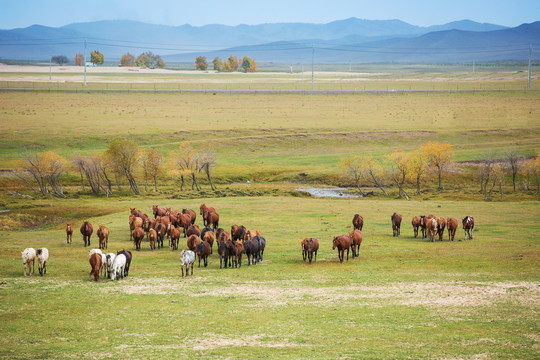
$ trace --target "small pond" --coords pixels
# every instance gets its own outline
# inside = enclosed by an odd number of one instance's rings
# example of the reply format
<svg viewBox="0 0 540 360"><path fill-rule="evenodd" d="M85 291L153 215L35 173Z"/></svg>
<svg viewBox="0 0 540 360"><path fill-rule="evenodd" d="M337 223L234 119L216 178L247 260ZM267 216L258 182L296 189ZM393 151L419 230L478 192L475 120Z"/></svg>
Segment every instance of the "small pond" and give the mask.
<svg viewBox="0 0 540 360"><path fill-rule="evenodd" d="M348 193L344 192L348 189L344 188L316 188L310 187L312 188L297 188L296 191L301 191L308 192L311 196L318 197L358 197L358 195Z"/></svg>

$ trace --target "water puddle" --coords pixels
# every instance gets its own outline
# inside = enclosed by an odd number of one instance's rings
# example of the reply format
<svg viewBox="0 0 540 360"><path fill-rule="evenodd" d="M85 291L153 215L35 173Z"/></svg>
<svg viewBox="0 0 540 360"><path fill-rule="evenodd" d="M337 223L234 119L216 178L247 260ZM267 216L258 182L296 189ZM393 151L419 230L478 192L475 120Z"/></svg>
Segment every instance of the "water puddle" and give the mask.
<svg viewBox="0 0 540 360"><path fill-rule="evenodd" d="M298 188L295 190L300 191L308 192L311 196L318 197L358 197L358 195L348 193L344 192L348 189L344 188Z"/></svg>

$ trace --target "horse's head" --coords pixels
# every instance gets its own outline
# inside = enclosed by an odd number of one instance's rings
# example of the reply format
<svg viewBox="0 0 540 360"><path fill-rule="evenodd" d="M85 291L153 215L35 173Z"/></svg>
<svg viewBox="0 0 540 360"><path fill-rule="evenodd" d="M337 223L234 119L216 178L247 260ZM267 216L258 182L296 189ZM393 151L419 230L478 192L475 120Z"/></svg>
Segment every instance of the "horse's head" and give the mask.
<svg viewBox="0 0 540 360"><path fill-rule="evenodd" d="M333 239L333 245L332 249L334 250L337 246L338 241L336 240L339 238L335 237Z"/></svg>

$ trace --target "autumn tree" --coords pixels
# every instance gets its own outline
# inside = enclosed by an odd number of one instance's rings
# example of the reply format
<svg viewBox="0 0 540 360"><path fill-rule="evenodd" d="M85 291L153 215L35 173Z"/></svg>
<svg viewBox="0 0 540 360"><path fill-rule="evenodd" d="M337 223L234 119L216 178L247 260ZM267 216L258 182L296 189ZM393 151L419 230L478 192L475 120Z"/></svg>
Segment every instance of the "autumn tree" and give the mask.
<svg viewBox="0 0 540 360"><path fill-rule="evenodd" d="M51 59L51 61L57 64L61 65L65 64L69 62L68 58L64 55L60 55L56 56L53 56Z"/></svg>
<svg viewBox="0 0 540 360"><path fill-rule="evenodd" d="M133 67L135 64L135 59L134 55L133 55L128 52L121 57L120 63L122 67Z"/></svg>
<svg viewBox="0 0 540 360"><path fill-rule="evenodd" d="M140 194L134 175L139 158L139 147L133 140L116 138L110 143L105 152L105 155L118 171L127 178L131 189L135 194Z"/></svg>
<svg viewBox="0 0 540 360"><path fill-rule="evenodd" d="M372 183L381 190L384 194L388 196L388 193L384 189L382 185L383 169L371 156L367 156L361 159L361 167L363 171L363 178L367 181Z"/></svg>
<svg viewBox="0 0 540 360"><path fill-rule="evenodd" d="M489 181L486 185L486 194L485 201L491 201L492 193L493 189L497 186L499 189L501 197L502 202L503 191L502 193L502 184L504 179L505 173L503 166L500 164L495 164L492 168L490 172L490 176Z"/></svg>
<svg viewBox="0 0 540 360"><path fill-rule="evenodd" d="M215 187L212 181L211 176L211 171L214 167L216 162L216 156L213 150L209 149L208 149L199 154L199 172L204 171L206 174L210 185L213 191L214 189L215 191Z"/></svg>
<svg viewBox="0 0 540 360"><path fill-rule="evenodd" d="M410 170L411 156L402 152L395 152L387 156L387 158L390 162L390 166L387 172L389 179L393 181L398 187L400 196L404 196L408 201L409 197L403 188L403 185L408 174Z"/></svg>
<svg viewBox="0 0 540 360"><path fill-rule="evenodd" d="M212 62L213 64L213 69L217 71L221 71L220 70L223 66L223 62L219 57L215 57Z"/></svg>
<svg viewBox="0 0 540 360"><path fill-rule="evenodd" d="M521 164L523 161L523 156L518 152L514 150L508 150L505 155L505 159L509 166L511 171L512 177L514 193L516 190L516 178L520 168Z"/></svg>
<svg viewBox="0 0 540 360"><path fill-rule="evenodd" d="M78 54L75 55L75 60L74 58L75 65L80 66L84 66L85 60L83 54L78 53Z"/></svg>
<svg viewBox="0 0 540 360"><path fill-rule="evenodd" d="M230 65L230 71L233 72L237 71L239 66L238 60L236 56L231 55L230 57L229 55L228 61Z"/></svg>
<svg viewBox="0 0 540 360"><path fill-rule="evenodd" d="M410 155L409 162L409 175L412 179L416 185L416 191L419 196L421 194L420 185L421 187L421 182L424 177L426 173L427 167L427 163L419 150L416 151L416 152Z"/></svg>
<svg viewBox="0 0 540 360"><path fill-rule="evenodd" d="M18 161L18 166L16 175L24 181L36 192L33 182L37 186L37 190L43 195L49 193L55 196L64 197L62 185L60 181L60 177L64 170L65 159L53 151L37 154L25 153Z"/></svg>
<svg viewBox="0 0 540 360"><path fill-rule="evenodd" d="M450 144L441 144L437 142L433 142L429 141L426 145L420 147L421 153L427 160L429 164L437 168L438 172L438 189L441 190L443 189L441 181L443 170L448 167L451 163L453 158L454 152L454 147Z"/></svg>
<svg viewBox="0 0 540 360"><path fill-rule="evenodd" d="M155 150L151 150L147 153L146 153L141 157L143 165L143 169L145 174L145 191L147 191L147 185L149 176L154 180L154 191L158 191L157 186L157 176L159 175L163 161L163 156L160 151Z"/></svg>
<svg viewBox="0 0 540 360"><path fill-rule="evenodd" d="M95 65L102 65L104 62L104 57L102 53L96 50L95 50L91 52L91 56L90 61Z"/></svg>
<svg viewBox="0 0 540 360"><path fill-rule="evenodd" d="M197 71L198 70L207 70L208 66L208 64L205 56L198 56L195 61Z"/></svg>
<svg viewBox="0 0 540 360"><path fill-rule="evenodd" d="M192 180L192 191L195 186L199 192L200 188L197 182L196 174L199 170L199 155L192 147L189 143L182 143L176 149L171 151L169 155L169 161L174 173L180 177L181 181L181 191L183 191L184 182L184 176L191 176Z"/></svg>
<svg viewBox="0 0 540 360"><path fill-rule="evenodd" d="M82 175L83 172L93 194L98 195L103 190L107 196L112 194L112 183L107 173L109 164L106 158L100 154L93 154L93 155L84 157L80 156L75 157L73 161L80 170ZM84 190L84 183L83 185L83 192Z"/></svg>
<svg viewBox="0 0 540 360"><path fill-rule="evenodd" d="M340 163L340 167L344 174L352 177L354 181L356 187L364 197L365 194L360 187L359 183L362 178L362 173L363 173L361 165L360 157L357 155L351 155L351 156L343 159Z"/></svg>
<svg viewBox="0 0 540 360"><path fill-rule="evenodd" d="M135 62L138 67L145 68L155 69L156 68L164 68L166 64L165 63L159 55L153 54L151 51L140 54L136 59Z"/></svg>
<svg viewBox="0 0 540 360"><path fill-rule="evenodd" d="M479 166L478 170L479 174L481 188L480 191L484 193L485 200L487 198L487 190L488 184L490 180L491 175L491 171L495 163L495 152L490 150L485 155L483 160Z"/></svg>
<svg viewBox="0 0 540 360"><path fill-rule="evenodd" d="M524 186L527 190L530 189L531 179L532 178L536 181L537 192L540 192L540 183L539 179L540 175L540 150L535 157L531 158L524 161L522 165L522 170L525 180Z"/></svg>
<svg viewBox="0 0 540 360"><path fill-rule="evenodd" d="M257 66L256 62L252 59L246 56L245 56L242 61L242 67L246 73L249 72L256 72L257 70Z"/></svg>
<svg viewBox="0 0 540 360"><path fill-rule="evenodd" d="M229 61L227 60L226 59L223 63L223 65L220 69L220 72L231 72L231 65Z"/></svg>

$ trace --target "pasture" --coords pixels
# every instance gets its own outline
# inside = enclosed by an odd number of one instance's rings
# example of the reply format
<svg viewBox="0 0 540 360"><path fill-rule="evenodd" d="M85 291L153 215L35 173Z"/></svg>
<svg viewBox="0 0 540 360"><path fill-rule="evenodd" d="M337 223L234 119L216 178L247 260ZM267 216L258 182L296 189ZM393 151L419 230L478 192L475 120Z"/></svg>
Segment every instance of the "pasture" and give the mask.
<svg viewBox="0 0 540 360"><path fill-rule="evenodd" d="M139 253L129 241L127 217L132 206L151 214L151 200L118 199L111 214L89 218L94 227L102 223L110 229L109 252L127 248L134 253L129 278L114 282L105 279L96 284L89 275L88 248L83 247L77 221L72 245L66 245L64 224L34 231L4 232L0 251L2 315L0 353L3 358L142 358L155 357L178 358L194 357L343 358L424 358L428 359L531 358L538 356L540 290L538 286L539 257L536 220L540 210L537 202L489 203L462 201L416 201L256 197L252 198L212 198L188 201L159 200L161 206L197 208L201 202L214 205L219 212L225 229L234 223L261 230L268 242L264 262L247 268L245 258L241 269L220 269L216 251L210 256L208 268L195 268L193 277L181 279L179 253L166 248L152 252L145 240ZM415 215L428 213L459 218L473 213L477 225L473 240L449 242L433 242L414 238L410 220ZM352 215L357 212L364 215L363 241L359 258L340 264L331 244L332 236L350 232ZM49 248L50 258L46 276L23 277L20 251L28 246ZM306 236L318 237L321 245L316 262L310 265L302 261L300 242ZM53 201L53 207L73 206L94 207L97 213L110 203L105 199ZM404 217L400 238L392 238L390 216L396 210ZM461 225L455 238L462 240L464 235ZM181 236L180 249L187 248ZM98 246L94 233L92 244Z"/></svg>
<svg viewBox="0 0 540 360"><path fill-rule="evenodd" d="M532 157L540 147L540 92L523 90L523 73L435 74L392 73L363 77L332 73L316 84L322 89L398 86L402 90L485 86L508 91L465 92L393 92L346 95L320 94L155 93L99 92L0 92L0 119L4 130L0 142L0 169L12 169L23 152L52 150L65 157L101 153L116 135L132 138L144 149L156 149L166 154L185 140L198 149L213 148L218 158L213 177L218 191L214 193L202 179L203 192L180 190L177 182L166 170L158 180L159 192L145 191L139 196L115 190L110 199L81 191L78 174L72 170L62 179L68 199L40 198L12 177L0 172L0 211L0 245L1 358L18 359L69 358L297 358L530 359L540 356L540 277L540 248L536 232L540 209L536 191L511 193L507 181L503 201L483 202L471 163L483 160L488 151L518 150ZM145 239L138 253L129 239L128 210L135 207L150 215L152 205L197 209L202 202L218 209L221 227L228 231L233 223L260 230L267 241L263 263L248 267L244 256L241 269L220 269L215 243L207 268L194 267L194 276L182 279L179 255L187 240L181 236L178 252L167 248L151 251ZM399 199L394 188L388 197L318 199L298 195L296 187L343 184L338 162L352 153L369 154L380 160L393 151L411 151L430 140L454 144L456 165L443 178L444 191L435 191L435 174L426 179L421 196L413 195L410 201ZM300 82L299 74L180 74L90 74L95 89L163 87L173 89L304 89L308 84ZM95 226L91 249L98 246L97 227L105 224L110 231L108 252L126 249L134 253L129 276L123 280L94 282L79 227L87 219ZM431 242L413 237L412 216L430 214L459 219L456 241ZM67 73L48 84L48 73L0 73L0 87L56 86L74 89L80 87L80 73ZM337 250L332 251L332 237L351 232L354 213L364 216L363 240L358 258L339 263ZM23 277L21 252L26 247L50 249L46 276ZM306 237L317 237L320 246L315 264L303 263L300 241ZM462 217L475 216L474 239L463 241ZM390 217L396 211L403 216L401 236L393 238ZM74 224L73 245L66 245L65 223ZM14 196L7 189L33 195L33 200ZM135 174L142 189L142 173ZM203 222L197 210L197 225ZM307 175L300 185L299 174Z"/></svg>

